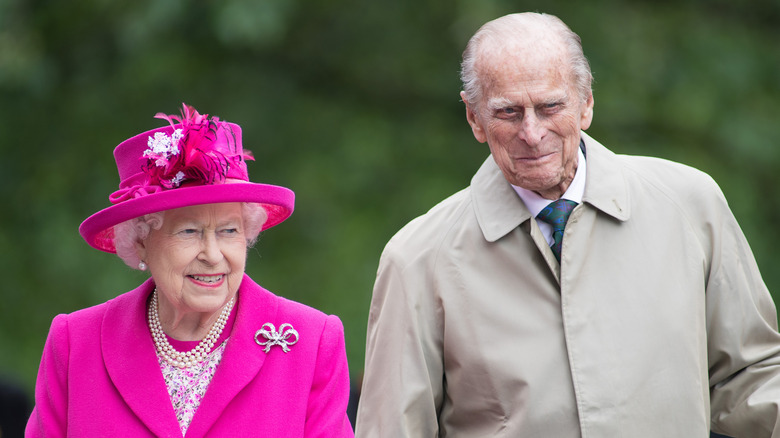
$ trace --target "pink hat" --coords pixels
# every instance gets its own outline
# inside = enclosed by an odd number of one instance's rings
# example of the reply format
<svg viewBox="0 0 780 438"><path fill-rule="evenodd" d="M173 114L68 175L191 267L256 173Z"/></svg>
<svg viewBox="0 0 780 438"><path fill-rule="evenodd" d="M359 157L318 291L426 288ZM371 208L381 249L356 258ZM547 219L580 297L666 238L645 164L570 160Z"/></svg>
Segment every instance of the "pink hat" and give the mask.
<svg viewBox="0 0 780 438"><path fill-rule="evenodd" d="M170 125L139 134L119 144L113 151L120 179L119 190L110 195L109 199L113 205L95 213L84 221L79 228L81 236L94 248L108 252L115 252L113 227L122 222L151 213L193 205L228 202L251 202L261 204L268 213L268 221L263 225L264 230L280 223L290 216L294 207L294 192L284 187L249 182L245 159L253 160L251 152L242 150L241 129L238 125L200 114L185 104L180 118L159 113L154 117L168 120Z"/></svg>

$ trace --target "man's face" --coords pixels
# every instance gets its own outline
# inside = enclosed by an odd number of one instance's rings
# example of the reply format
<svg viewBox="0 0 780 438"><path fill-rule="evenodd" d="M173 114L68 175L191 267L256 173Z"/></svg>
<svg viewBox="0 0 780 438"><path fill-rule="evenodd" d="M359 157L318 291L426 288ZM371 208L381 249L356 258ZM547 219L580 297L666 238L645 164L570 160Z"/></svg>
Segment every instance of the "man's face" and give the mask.
<svg viewBox="0 0 780 438"><path fill-rule="evenodd" d="M480 142L487 142L492 155L506 178L511 184L536 192L550 200L561 196L573 178L577 165L577 150L580 139L580 131L588 128L592 119L593 98L591 94L584 102L578 93L569 69L562 56L538 48L534 51L525 48L523 56L483 56L480 71L482 82L482 100L476 109L467 106L467 117L476 139Z"/></svg>

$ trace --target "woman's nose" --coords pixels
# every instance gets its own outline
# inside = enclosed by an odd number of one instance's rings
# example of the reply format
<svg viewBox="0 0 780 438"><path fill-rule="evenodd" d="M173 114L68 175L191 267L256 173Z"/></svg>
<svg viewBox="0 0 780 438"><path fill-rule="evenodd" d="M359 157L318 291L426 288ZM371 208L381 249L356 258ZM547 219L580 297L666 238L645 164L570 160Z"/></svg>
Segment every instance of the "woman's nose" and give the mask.
<svg viewBox="0 0 780 438"><path fill-rule="evenodd" d="M201 251L199 255L199 259L209 264L215 264L221 260L222 254L216 237L216 233L212 232L204 232L201 243Z"/></svg>

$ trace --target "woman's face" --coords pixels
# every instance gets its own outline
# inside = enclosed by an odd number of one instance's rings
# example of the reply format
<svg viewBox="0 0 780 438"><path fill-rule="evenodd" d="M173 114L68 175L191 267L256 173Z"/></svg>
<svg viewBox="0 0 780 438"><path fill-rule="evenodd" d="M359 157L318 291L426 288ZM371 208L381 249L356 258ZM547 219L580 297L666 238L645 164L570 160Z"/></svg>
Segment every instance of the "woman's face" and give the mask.
<svg viewBox="0 0 780 438"><path fill-rule="evenodd" d="M162 306L166 300L179 313L216 313L236 294L243 277L247 252L245 233L243 228L242 207L240 203L220 203L187 207L164 211L161 229L151 230L147 238L138 244L139 256L148 266L157 288Z"/></svg>

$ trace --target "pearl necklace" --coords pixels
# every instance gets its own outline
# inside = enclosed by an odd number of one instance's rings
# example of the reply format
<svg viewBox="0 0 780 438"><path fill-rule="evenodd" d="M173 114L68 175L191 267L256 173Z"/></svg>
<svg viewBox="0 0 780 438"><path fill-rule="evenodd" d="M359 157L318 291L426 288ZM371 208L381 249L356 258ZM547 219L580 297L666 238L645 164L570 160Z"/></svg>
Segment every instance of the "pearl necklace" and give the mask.
<svg viewBox="0 0 780 438"><path fill-rule="evenodd" d="M196 364L207 357L213 347L220 336L224 328L233 307L235 296L224 306L220 315L211 328L206 337L202 339L198 345L192 350L185 352L180 352L174 349L169 343L161 326L158 311L158 296L156 288L153 293L150 305L148 311L148 323L156 347L157 353L161 356L170 364L179 368L185 368Z"/></svg>

